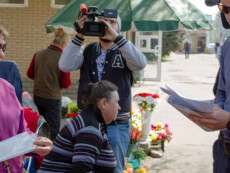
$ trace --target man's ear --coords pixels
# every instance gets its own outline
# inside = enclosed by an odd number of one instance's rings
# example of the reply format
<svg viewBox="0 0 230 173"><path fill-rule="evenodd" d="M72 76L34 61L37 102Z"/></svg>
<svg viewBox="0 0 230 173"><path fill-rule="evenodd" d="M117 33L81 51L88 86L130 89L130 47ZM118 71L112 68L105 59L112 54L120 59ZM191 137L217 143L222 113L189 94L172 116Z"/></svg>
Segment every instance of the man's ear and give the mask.
<svg viewBox="0 0 230 173"><path fill-rule="evenodd" d="M102 110L104 110L105 106L106 106L107 102L106 98L103 98L99 100L97 104L98 108Z"/></svg>
<svg viewBox="0 0 230 173"><path fill-rule="evenodd" d="M221 12L221 18L222 24L225 29L229 29L230 27L230 25L225 17L224 13Z"/></svg>

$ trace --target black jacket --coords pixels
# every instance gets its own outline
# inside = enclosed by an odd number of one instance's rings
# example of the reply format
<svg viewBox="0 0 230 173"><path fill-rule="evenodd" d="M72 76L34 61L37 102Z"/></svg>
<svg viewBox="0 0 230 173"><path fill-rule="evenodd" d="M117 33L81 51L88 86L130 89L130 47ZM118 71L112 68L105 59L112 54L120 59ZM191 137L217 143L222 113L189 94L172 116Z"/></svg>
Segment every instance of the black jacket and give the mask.
<svg viewBox="0 0 230 173"><path fill-rule="evenodd" d="M125 60L118 49L112 49L107 52L103 71L102 76L102 80L107 80L115 84L119 89L118 91L120 99L119 104L121 108L120 112L118 113L123 113L130 112L131 106L131 93L132 77L132 73L127 66ZM95 43L88 45L85 49L83 54L84 56L84 60L82 65L80 69L80 76L78 94L78 104L81 108L84 104L85 98L87 95L87 87L90 82L96 82L100 79L98 79L98 74L96 60L100 54L100 46L96 43Z"/></svg>

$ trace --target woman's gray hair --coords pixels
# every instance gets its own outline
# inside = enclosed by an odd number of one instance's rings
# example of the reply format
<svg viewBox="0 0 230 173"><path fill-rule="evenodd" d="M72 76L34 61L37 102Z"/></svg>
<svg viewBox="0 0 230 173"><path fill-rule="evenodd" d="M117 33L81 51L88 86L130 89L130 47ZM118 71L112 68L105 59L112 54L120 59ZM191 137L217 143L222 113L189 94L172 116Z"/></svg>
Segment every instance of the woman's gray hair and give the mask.
<svg viewBox="0 0 230 173"><path fill-rule="evenodd" d="M4 39L6 40L6 39L9 34L7 31L4 27L0 25L0 34L3 35Z"/></svg>
<svg viewBox="0 0 230 173"><path fill-rule="evenodd" d="M65 32L63 28L57 28L54 33L54 38L53 43L58 45L63 46L67 43L69 39L69 35Z"/></svg>

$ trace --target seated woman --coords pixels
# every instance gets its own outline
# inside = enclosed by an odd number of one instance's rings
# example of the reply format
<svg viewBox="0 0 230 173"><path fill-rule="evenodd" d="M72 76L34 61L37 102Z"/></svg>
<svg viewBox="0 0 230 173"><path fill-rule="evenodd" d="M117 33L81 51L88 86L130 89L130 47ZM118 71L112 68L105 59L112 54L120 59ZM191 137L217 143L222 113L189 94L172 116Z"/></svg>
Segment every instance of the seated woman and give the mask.
<svg viewBox="0 0 230 173"><path fill-rule="evenodd" d="M26 130L24 120L22 109L22 108L17 98L14 87L8 82L0 77L0 141L7 139L25 131ZM0 173L10 172L11 173L22 173L23 171L23 166L22 162L23 160L22 155L18 157L2 162L0 162ZM44 155L48 154L51 151L52 147L52 141L51 141L47 138L42 137L38 137L34 143L35 145L35 151L37 154Z"/></svg>
<svg viewBox="0 0 230 173"><path fill-rule="evenodd" d="M115 85L110 82L106 81L100 81L96 83L89 86L89 99L86 108L80 112L78 116L68 122L63 128L56 138L54 142L53 149L50 154L46 156L38 173L52 172L77 173L85 173L89 172L100 173L113 173L116 166L116 161L115 156L109 143L106 134L106 127L105 125L110 123L117 118L116 116L120 107L118 103L119 100L118 89Z"/></svg>

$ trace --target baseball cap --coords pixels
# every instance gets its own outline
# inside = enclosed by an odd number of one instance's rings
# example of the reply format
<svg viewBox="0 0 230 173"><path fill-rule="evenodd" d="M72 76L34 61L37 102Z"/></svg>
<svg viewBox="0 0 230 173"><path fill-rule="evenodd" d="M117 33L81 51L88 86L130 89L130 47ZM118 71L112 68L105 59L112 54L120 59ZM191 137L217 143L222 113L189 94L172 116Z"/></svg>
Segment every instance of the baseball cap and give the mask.
<svg viewBox="0 0 230 173"><path fill-rule="evenodd" d="M208 6L212 6L216 5L220 3L220 0L205 0L205 4Z"/></svg>
<svg viewBox="0 0 230 173"><path fill-rule="evenodd" d="M223 26L225 29L230 29L230 25L226 18L224 13L222 12L221 11L220 15ZM208 6L214 6L219 4L220 2L220 0L205 0L205 4Z"/></svg>

